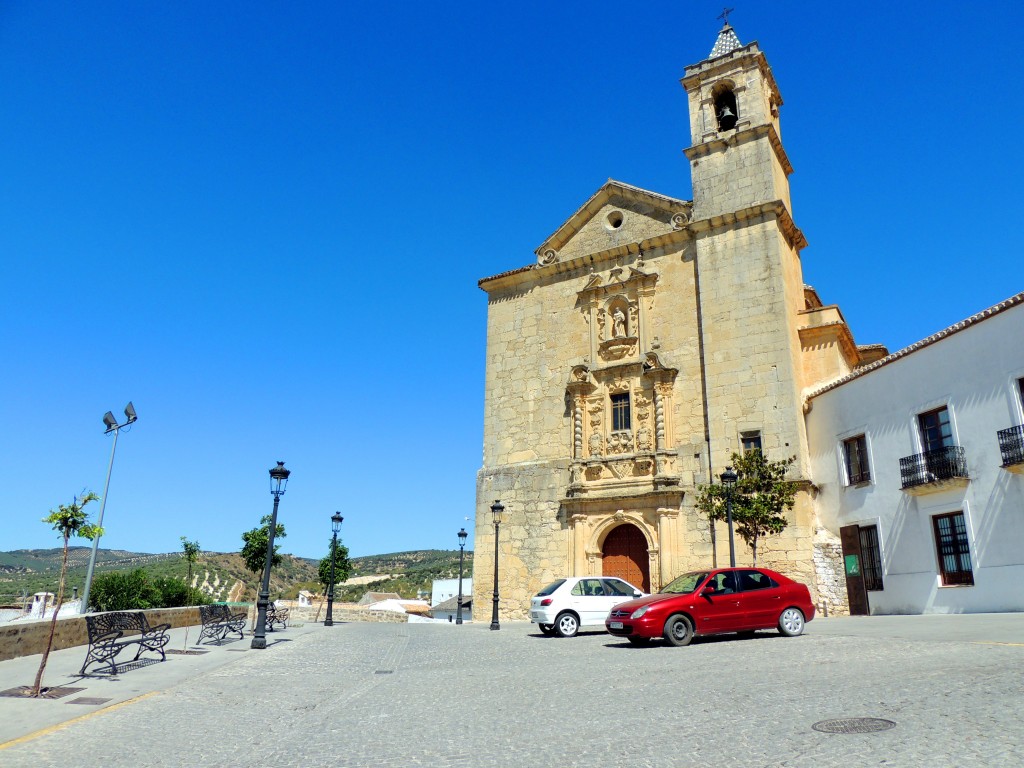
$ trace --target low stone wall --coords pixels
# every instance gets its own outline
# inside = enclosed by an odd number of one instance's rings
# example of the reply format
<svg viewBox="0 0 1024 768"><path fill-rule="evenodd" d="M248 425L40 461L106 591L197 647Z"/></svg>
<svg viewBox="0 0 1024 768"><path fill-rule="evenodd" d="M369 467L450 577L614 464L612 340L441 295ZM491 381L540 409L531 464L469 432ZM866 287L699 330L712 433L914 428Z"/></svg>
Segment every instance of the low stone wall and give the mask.
<svg viewBox="0 0 1024 768"><path fill-rule="evenodd" d="M0 661L36 654L40 654L44 651L51 624L51 620L19 620L0 626ZM335 605L331 616L335 622L374 622L405 623L408 619L407 615L390 611L370 610L350 604ZM53 651L86 644L88 640L86 622L82 615L58 618L54 634ZM169 623L171 628L200 625L199 608L194 607L153 609L143 611L150 625ZM289 608L289 620L302 623L323 621L326 615L326 606L321 611L317 619L317 606L307 607L291 606L289 601L283 601ZM255 622L256 605L250 605L248 611L250 629ZM234 611L241 606L233 606Z"/></svg>
<svg viewBox="0 0 1024 768"><path fill-rule="evenodd" d="M350 622L407 623L409 617L405 614L392 611L376 610L369 610L364 607L349 603L339 604L335 602L332 612L332 620L338 623ZM326 617L326 605L298 606L294 601L284 600L277 603L289 608L289 621L309 623L316 622L323 622ZM254 620L256 609L254 605L250 610L250 621Z"/></svg>
<svg viewBox="0 0 1024 768"><path fill-rule="evenodd" d="M0 625L0 661L35 654L41 654L45 649L47 638L50 630L51 620L20 620L4 625ZM54 634L53 651L85 644L89 641L85 619L80 615L58 618ZM150 625L169 623L172 628L196 625L200 623L198 607L152 609L144 611Z"/></svg>

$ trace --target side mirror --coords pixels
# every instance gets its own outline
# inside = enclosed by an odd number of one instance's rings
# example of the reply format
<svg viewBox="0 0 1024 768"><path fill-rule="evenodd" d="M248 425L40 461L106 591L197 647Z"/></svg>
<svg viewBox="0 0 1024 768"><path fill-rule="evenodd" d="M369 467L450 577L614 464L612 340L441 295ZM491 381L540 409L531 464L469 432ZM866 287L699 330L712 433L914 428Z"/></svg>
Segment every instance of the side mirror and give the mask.
<svg viewBox="0 0 1024 768"><path fill-rule="evenodd" d="M707 597L713 596L718 593L714 586L710 586L701 591L701 595Z"/></svg>
<svg viewBox="0 0 1024 768"><path fill-rule="evenodd" d="M633 594L634 598L639 598L643 596L643 593L636 591L635 590Z"/></svg>

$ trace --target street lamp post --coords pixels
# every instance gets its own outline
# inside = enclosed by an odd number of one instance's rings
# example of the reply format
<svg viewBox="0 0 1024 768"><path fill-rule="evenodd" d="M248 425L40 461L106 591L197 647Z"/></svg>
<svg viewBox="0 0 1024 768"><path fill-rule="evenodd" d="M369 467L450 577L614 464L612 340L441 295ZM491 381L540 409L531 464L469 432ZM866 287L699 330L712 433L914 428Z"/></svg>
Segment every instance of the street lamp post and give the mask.
<svg viewBox="0 0 1024 768"><path fill-rule="evenodd" d="M332 541L331 552L330 582L328 586L327 599L327 611L324 626L333 626L333 606L335 582L335 565L338 533L343 520L340 512L336 512L331 518L333 535Z"/></svg>
<svg viewBox="0 0 1024 768"><path fill-rule="evenodd" d="M276 467L269 470L271 492L274 498L273 510L268 533L268 542L263 576L257 602L257 620L251 645L251 649L265 649L267 644L265 635L266 631L266 617L269 604L269 588L270 572L273 558L277 516L280 496L284 494L291 471L284 468L284 462L278 461Z"/></svg>
<svg viewBox="0 0 1024 768"><path fill-rule="evenodd" d="M500 630L500 625L498 616L499 600L499 576L498 571L499 565L498 560L499 552L498 548L499 538L499 530L503 515L504 507L498 499L491 505L495 534L494 580L493 597L492 619L490 627L491 630Z"/></svg>
<svg viewBox="0 0 1024 768"><path fill-rule="evenodd" d="M120 429L133 424L137 419L137 414L131 401L124 409L126 420L125 424L119 424L110 410L103 416L103 422L107 428L103 434L114 433L112 449L110 456L104 489L96 526L102 528L103 518L118 436ZM81 613L87 613L91 585L100 537L96 536L93 540L82 596Z"/></svg>
<svg viewBox="0 0 1024 768"><path fill-rule="evenodd" d="M463 594L462 590L463 584L463 575L464 549L468 535L463 527L457 534L459 540L460 554L460 565L457 604L456 624L462 625L463 621L462 613L463 601Z"/></svg>
<svg viewBox="0 0 1024 768"><path fill-rule="evenodd" d="M732 505L733 489L738 479L738 475L732 470L732 467L727 466L725 471L721 474L720 478L726 493L726 500L727 522L729 538L730 567L736 567L733 526L732 511Z"/></svg>

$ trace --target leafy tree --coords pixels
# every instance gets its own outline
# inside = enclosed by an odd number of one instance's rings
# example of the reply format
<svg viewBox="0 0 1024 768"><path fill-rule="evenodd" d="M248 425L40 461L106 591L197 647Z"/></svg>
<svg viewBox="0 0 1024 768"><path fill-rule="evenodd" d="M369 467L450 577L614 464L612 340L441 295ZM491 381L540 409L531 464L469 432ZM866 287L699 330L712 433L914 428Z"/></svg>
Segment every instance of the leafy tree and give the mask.
<svg viewBox="0 0 1024 768"><path fill-rule="evenodd" d="M146 573L142 568L128 571L113 571L99 575L94 581L90 596L90 609L96 611L144 610L162 605L160 591L149 580Z"/></svg>
<svg viewBox="0 0 1024 768"><path fill-rule="evenodd" d="M152 582L152 587L156 597L156 605L152 606L169 608L212 604L213 598L197 589L190 588L177 577L156 577Z"/></svg>
<svg viewBox="0 0 1024 768"><path fill-rule="evenodd" d="M753 555L753 565L757 564L757 552L760 539L766 536L780 533L789 525L784 513L795 505L796 484L785 479L788 469L796 460L795 456L779 461L770 461L759 449L732 455L732 465L739 478L732 491L732 514L735 530L751 548ZM726 520L726 490L723 485L698 485L695 506L714 520Z"/></svg>
<svg viewBox="0 0 1024 768"><path fill-rule="evenodd" d="M183 550L183 555L187 562L188 573L187 574L187 586L189 590L193 590L192 583L193 565L198 561L198 557L201 551L199 541L190 541L184 536L180 537ZM199 590L194 591L199 592Z"/></svg>
<svg viewBox="0 0 1024 768"><path fill-rule="evenodd" d="M252 529L242 534L244 544L240 553L247 569L254 574L261 574L264 568L267 550L271 517L269 514L261 518L262 527ZM277 523L275 531L275 542L272 560L272 567L281 564L281 557L278 553L279 546L276 542L286 536L285 529L281 523Z"/></svg>
<svg viewBox="0 0 1024 768"><path fill-rule="evenodd" d="M32 696L37 698L40 694L42 678L52 646L58 613L62 604L68 563L68 548L71 537L79 537L91 540L102 535L103 531L99 526L88 523L88 513L84 512L85 505L100 498L94 492L84 492L80 502L77 498L69 505L60 505L57 510L52 510L42 521L50 525L61 535L63 542L62 562L56 601L47 642L33 686Z"/></svg>
<svg viewBox="0 0 1024 768"><path fill-rule="evenodd" d="M335 579L335 585L346 580L349 576L351 569L347 548L339 541L334 553ZM331 548L333 541L333 536L328 545L328 555L320 560L318 568L319 581L325 589L329 588L331 573Z"/></svg>

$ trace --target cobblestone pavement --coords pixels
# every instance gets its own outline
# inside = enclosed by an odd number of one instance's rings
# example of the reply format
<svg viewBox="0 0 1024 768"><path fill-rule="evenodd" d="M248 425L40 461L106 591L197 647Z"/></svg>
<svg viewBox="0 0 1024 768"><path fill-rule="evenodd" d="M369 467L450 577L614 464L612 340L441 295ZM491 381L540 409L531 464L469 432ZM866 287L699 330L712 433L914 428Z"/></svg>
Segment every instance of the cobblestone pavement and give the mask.
<svg viewBox="0 0 1024 768"><path fill-rule="evenodd" d="M766 631L750 639L699 639L684 649L657 645L636 649L603 633L585 633L574 639L545 638L526 623L507 623L496 633L486 625L342 624L312 631L265 651L238 653L238 660L152 695L0 749L0 766L204 766L248 764L271 766L684 766L1024 766L1024 694L1024 614L999 617L899 617L812 621L805 636L791 640ZM890 731L862 734L826 734L811 729L818 720L852 717L886 718L897 723Z"/></svg>

